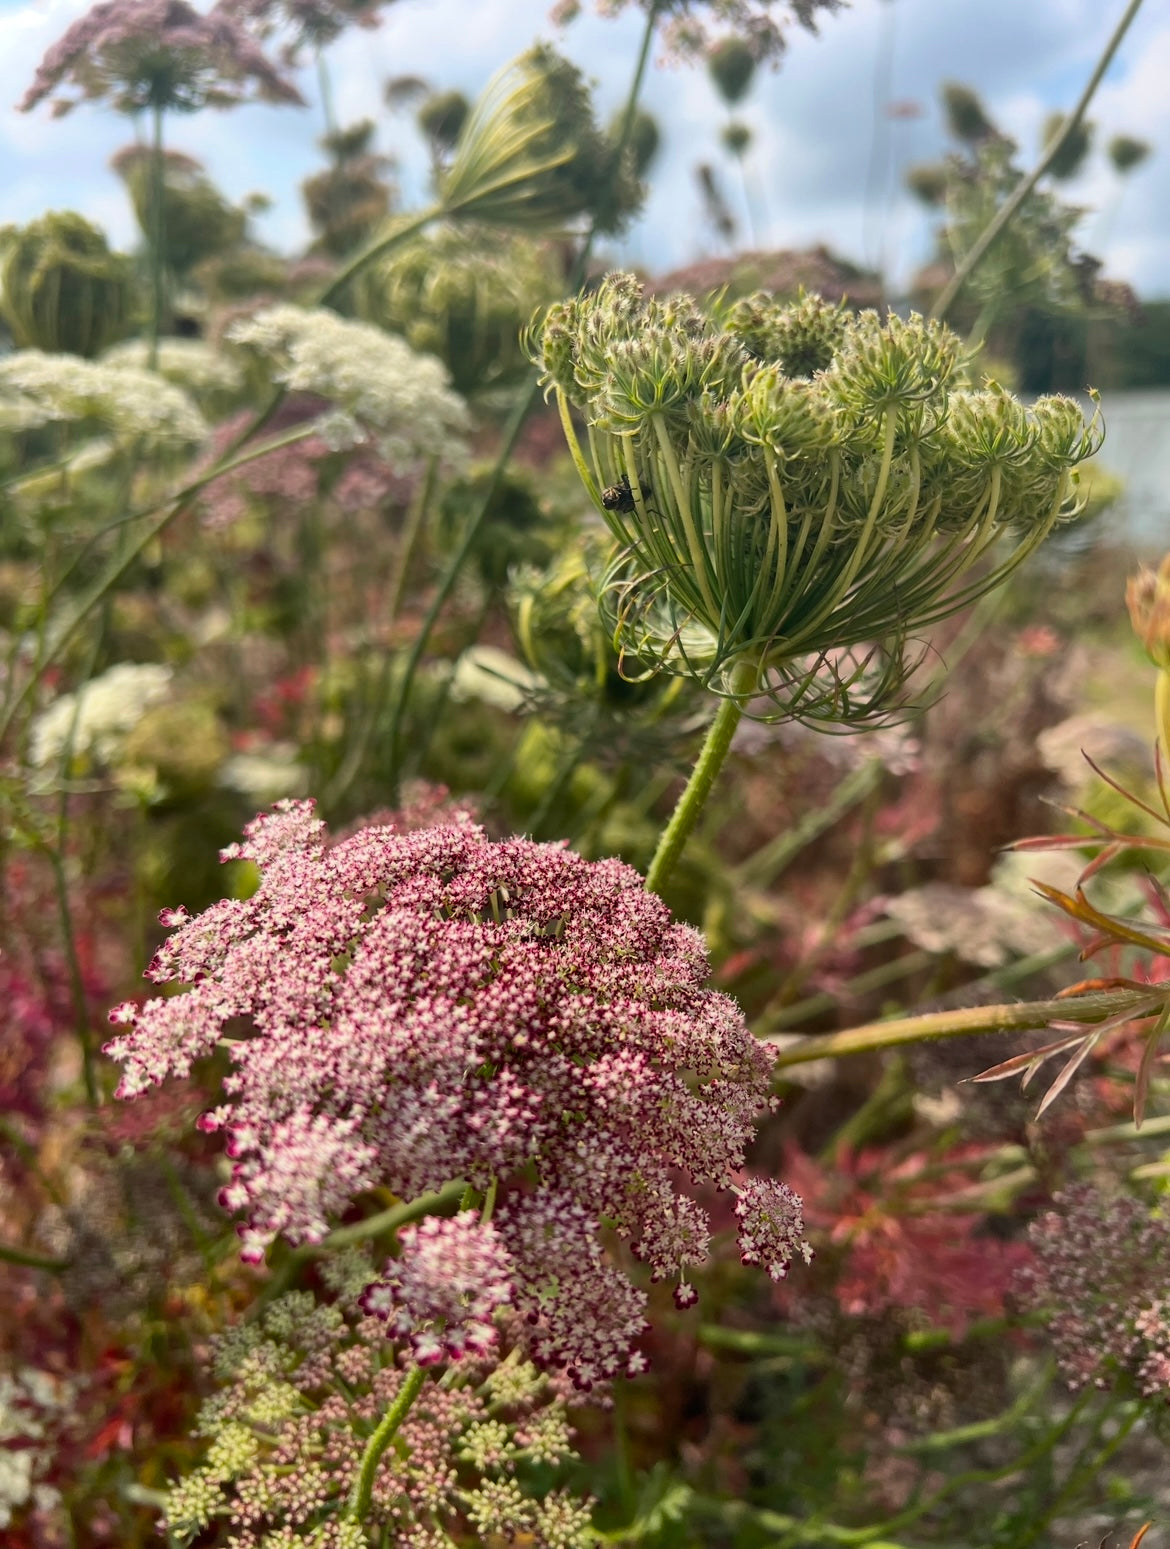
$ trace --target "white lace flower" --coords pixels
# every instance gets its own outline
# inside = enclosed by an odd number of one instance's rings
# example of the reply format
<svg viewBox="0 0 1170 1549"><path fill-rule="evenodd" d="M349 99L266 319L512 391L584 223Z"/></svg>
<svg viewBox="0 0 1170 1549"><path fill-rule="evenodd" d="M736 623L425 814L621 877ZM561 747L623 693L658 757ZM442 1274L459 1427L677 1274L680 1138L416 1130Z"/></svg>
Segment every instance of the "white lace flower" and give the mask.
<svg viewBox="0 0 1170 1549"><path fill-rule="evenodd" d="M307 768L296 762L296 747L285 743L272 743L264 752L238 753L227 759L219 771L218 782L221 786L247 796L259 805L269 804L280 799L305 794L308 776Z"/></svg>
<svg viewBox="0 0 1170 1549"><path fill-rule="evenodd" d="M244 374L238 362L201 339L172 338L159 341L155 371L168 381L195 394L232 393L242 389ZM101 364L123 370L127 368L149 369L149 345L146 340L134 339L117 344L102 355Z"/></svg>
<svg viewBox="0 0 1170 1549"><path fill-rule="evenodd" d="M58 762L69 747L74 757L90 756L103 765L110 763L125 735L136 725L148 708L167 697L172 674L171 668L161 664L120 663L76 692L59 696L33 723L30 736L30 763L40 769Z"/></svg>
<svg viewBox="0 0 1170 1549"><path fill-rule="evenodd" d="M446 369L436 358L415 352L402 339L366 324L348 321L327 310L277 304L231 326L227 339L269 361L274 379L290 389L320 395L377 434L380 451L392 464L403 465L437 454L448 469L462 460L470 420L463 400L450 389Z"/></svg>
<svg viewBox="0 0 1170 1549"><path fill-rule="evenodd" d="M26 426L57 421L98 420L119 437L157 442L198 443L208 431L202 415L186 393L154 372L131 367L120 368L64 354L50 354L36 350L24 350L0 359L0 425L6 425L10 417Z"/></svg>

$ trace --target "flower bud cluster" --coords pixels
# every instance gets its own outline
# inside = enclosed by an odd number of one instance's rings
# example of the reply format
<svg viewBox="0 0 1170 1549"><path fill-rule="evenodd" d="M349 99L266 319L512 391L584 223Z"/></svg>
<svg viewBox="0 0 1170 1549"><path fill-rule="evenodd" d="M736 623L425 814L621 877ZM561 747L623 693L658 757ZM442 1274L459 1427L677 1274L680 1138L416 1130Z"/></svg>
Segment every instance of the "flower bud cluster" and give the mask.
<svg viewBox="0 0 1170 1549"><path fill-rule="evenodd" d="M337 405L339 416L324 416L319 426L327 441L335 434L357 442L373 431L381 454L395 467L408 466L434 456L450 468L462 463L470 420L463 400L450 389L446 369L433 356L417 354L401 339L366 324L348 321L330 311L277 303L231 325L227 339L268 362L274 380L294 391L318 395Z"/></svg>
<svg viewBox="0 0 1170 1549"><path fill-rule="evenodd" d="M405 338L414 350L439 357L450 372L456 389L465 393L496 386L517 376L528 365L518 345L519 333L536 305L560 294L564 282L550 247L526 235L483 227L472 230L463 222L444 226L396 250L369 266L356 281L358 310L364 319Z"/></svg>
<svg viewBox="0 0 1170 1549"><path fill-rule="evenodd" d="M595 122L589 91L578 69L546 45L538 44L498 73L475 105L461 133L451 165L439 184L443 207L449 214L513 228L542 232L591 215L598 231L618 231L641 202L642 193L629 152L618 163L613 145Z"/></svg>
<svg viewBox="0 0 1170 1549"><path fill-rule="evenodd" d="M508 598L518 644L535 678L525 693L526 702L547 722L560 725L582 748L582 755L612 766L629 760L649 765L670 758L681 738L699 729L707 717L707 700L683 680L641 670L638 662L619 658L602 623L596 604L596 580L603 573L608 535L603 531L589 534L544 571L526 566L512 572Z"/></svg>
<svg viewBox="0 0 1170 1549"><path fill-rule="evenodd" d="M171 1075L184 1076L230 1034L233 1070L223 1084L228 1100L199 1121L205 1131L224 1130L234 1170L220 1203L244 1214L244 1255L257 1261L278 1233L294 1243L317 1242L357 1197L376 1187L408 1200L459 1180L496 1201L491 1231L451 1225L417 1230L375 1301L395 1330L406 1316L420 1357L435 1359L487 1347L491 1312L507 1301L522 1321L523 1346L542 1367L563 1369L581 1389L639 1367L645 1297L608 1257L601 1226L624 1238L655 1279L677 1278L708 1255L709 1221L682 1183L732 1188L770 1085L771 1061L730 999L706 988L704 943L618 860L590 862L559 846L516 839L493 843L470 822L408 832L392 826L368 827L330 847L309 802L285 801L249 826L245 843L223 853L255 863L261 880L253 897L225 900L196 917L167 910L171 934L147 972L154 983L185 983L189 990L110 1013L123 1030L106 1048L125 1067L117 1095L131 1098ZM770 1272L784 1253L771 1240L767 1248ZM453 1278L445 1288L437 1277L444 1256Z"/></svg>
<svg viewBox="0 0 1170 1549"><path fill-rule="evenodd" d="M1170 670L1170 553L1168 553L1155 571L1144 566L1127 582L1126 601L1134 631L1153 663L1165 672Z"/></svg>
<svg viewBox="0 0 1170 1549"><path fill-rule="evenodd" d="M187 445L203 441L209 429L189 395L153 371L29 349L0 358L0 430L30 428L52 422L100 421L120 440L150 443L161 449L169 445Z"/></svg>
<svg viewBox="0 0 1170 1549"><path fill-rule="evenodd" d="M272 1304L258 1321L232 1329L214 1341L213 1366L219 1389L204 1403L197 1426L207 1445L202 1464L167 1490L164 1517L172 1542L188 1544L221 1522L233 1549L268 1549L274 1545L308 1545L315 1549L365 1549L369 1541L412 1548L469 1541L465 1534L518 1536L545 1549L573 1549L595 1541L590 1526L590 1502L548 1487L548 1471L574 1459L573 1434L557 1385L516 1355L469 1360L458 1367L458 1384L427 1382L377 1465L369 1513L360 1525L345 1514L370 1436L400 1393L406 1373L380 1319L362 1315L349 1294L370 1268L345 1256L322 1262L325 1280L340 1296L338 1303L318 1303L306 1292L291 1293ZM528 1493L532 1466L540 1464L543 1489Z"/></svg>
<svg viewBox="0 0 1170 1549"><path fill-rule="evenodd" d="M999 583L1057 523L1079 513L1075 466L1099 447L1101 432L1072 399L1046 396L1027 408L992 381L976 391L961 384L961 341L942 324L867 311L853 317L813 296L786 305L757 294L708 319L689 297L647 298L633 276L610 275L594 294L552 306L528 343L558 401L574 460L617 544L602 602L618 642L636 655L728 693L735 666L747 662L781 714L846 720L840 683L822 668L833 652L875 642L895 663L864 708L879 714L901 686L903 641ZM586 445L579 442L571 408L586 421Z"/></svg>

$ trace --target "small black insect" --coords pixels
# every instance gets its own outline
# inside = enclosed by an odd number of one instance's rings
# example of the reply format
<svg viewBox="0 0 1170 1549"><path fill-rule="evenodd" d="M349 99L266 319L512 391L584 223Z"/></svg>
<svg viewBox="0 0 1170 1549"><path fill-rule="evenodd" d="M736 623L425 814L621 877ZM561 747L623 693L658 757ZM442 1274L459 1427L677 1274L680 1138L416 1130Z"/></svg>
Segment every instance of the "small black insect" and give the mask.
<svg viewBox="0 0 1170 1549"><path fill-rule="evenodd" d="M619 482L604 489L601 495L601 503L606 510L622 513L629 513L635 509L635 500L628 476L623 475ZM641 490L644 499L650 495L649 487L643 484Z"/></svg>

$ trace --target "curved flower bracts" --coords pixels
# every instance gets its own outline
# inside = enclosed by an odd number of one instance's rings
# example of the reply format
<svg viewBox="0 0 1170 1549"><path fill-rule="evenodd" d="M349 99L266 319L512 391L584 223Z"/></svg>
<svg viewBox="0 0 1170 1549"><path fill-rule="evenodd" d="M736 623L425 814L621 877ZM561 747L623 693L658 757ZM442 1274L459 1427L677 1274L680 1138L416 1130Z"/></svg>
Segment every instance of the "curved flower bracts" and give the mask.
<svg viewBox="0 0 1170 1549"><path fill-rule="evenodd" d="M595 121L590 93L578 69L546 45L535 45L495 75L472 110L461 133L451 165L439 184L445 214L546 234L550 227L591 216L598 232L619 231L640 204L643 191L634 172L631 152L617 159L616 148Z"/></svg>
<svg viewBox="0 0 1170 1549"><path fill-rule="evenodd" d="M778 715L857 725L896 706L907 672L905 641L1000 583L1057 524L1079 513L1075 466L1098 449L1102 434L1097 416L1087 425L1075 400L1049 396L1026 408L994 382L975 392L959 385L961 341L942 324L865 312L855 317L812 296L787 305L756 295L712 320L687 296L648 299L631 275L608 276L595 294L549 308L530 346L558 403L577 468L618 545L603 588L603 606L620 645L631 654L738 699L764 693ZM572 409L586 420L587 446L578 441Z"/></svg>
<svg viewBox="0 0 1170 1549"><path fill-rule="evenodd" d="M605 1255L601 1225L627 1241L655 1278L678 1277L707 1257L708 1220L678 1181L733 1188L756 1113L767 1103L772 1063L729 998L702 987L708 970L702 939L644 890L639 874L616 860L589 862L561 847L516 839L493 844L470 822L413 832L374 826L330 847L309 803L284 802L249 826L244 843L223 853L257 865L261 884L251 899L221 901L194 919L170 910L162 923L177 927L147 972L155 983L185 982L188 992L111 1013L124 1029L106 1048L125 1067L117 1095L131 1098L169 1075L183 1075L241 1025L250 1034L232 1042L226 1102L201 1120L204 1130L225 1130L235 1172L221 1202L244 1213L244 1256L257 1261L277 1233L296 1243L315 1242L358 1195L376 1186L407 1200L460 1179L495 1204L491 1219L418 1227L366 1304L414 1342L416 1360L449 1358L490 1345L492 1312L507 1304L521 1317L528 1352L541 1366L565 1368L581 1388L637 1366L645 1298ZM778 1184L753 1184L744 1250L779 1275L801 1239L800 1203ZM433 1272L436 1257L464 1268L444 1281Z"/></svg>

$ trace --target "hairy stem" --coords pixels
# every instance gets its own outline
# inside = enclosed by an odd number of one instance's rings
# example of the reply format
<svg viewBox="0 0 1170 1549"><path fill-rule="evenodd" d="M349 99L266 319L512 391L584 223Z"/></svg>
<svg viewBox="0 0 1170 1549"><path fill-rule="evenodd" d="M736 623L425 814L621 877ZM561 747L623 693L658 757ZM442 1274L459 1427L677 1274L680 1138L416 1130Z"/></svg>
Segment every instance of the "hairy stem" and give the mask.
<svg viewBox="0 0 1170 1549"><path fill-rule="evenodd" d="M757 667L754 661L741 659L732 670L730 692L723 700L709 730L695 767L667 825L662 834L646 877L646 889L659 894L672 873L699 818L729 751L734 734L743 713L743 699L755 686Z"/></svg>
<svg viewBox="0 0 1170 1549"><path fill-rule="evenodd" d="M776 1056L777 1069L807 1063L819 1058L831 1058L894 1047L910 1043L990 1032L1001 1032L1042 1028L1053 1020L1091 1024L1105 1020L1128 1009L1146 1005L1150 1000L1150 987L1142 986L1041 1001L977 1007L873 1023L839 1032L813 1036Z"/></svg>
<svg viewBox="0 0 1170 1549"><path fill-rule="evenodd" d="M361 1524L370 1508L374 1479L378 1464L405 1419L422 1388L425 1380L425 1368L416 1366L409 1369L399 1393L368 1442L346 1514L351 1521Z"/></svg>

